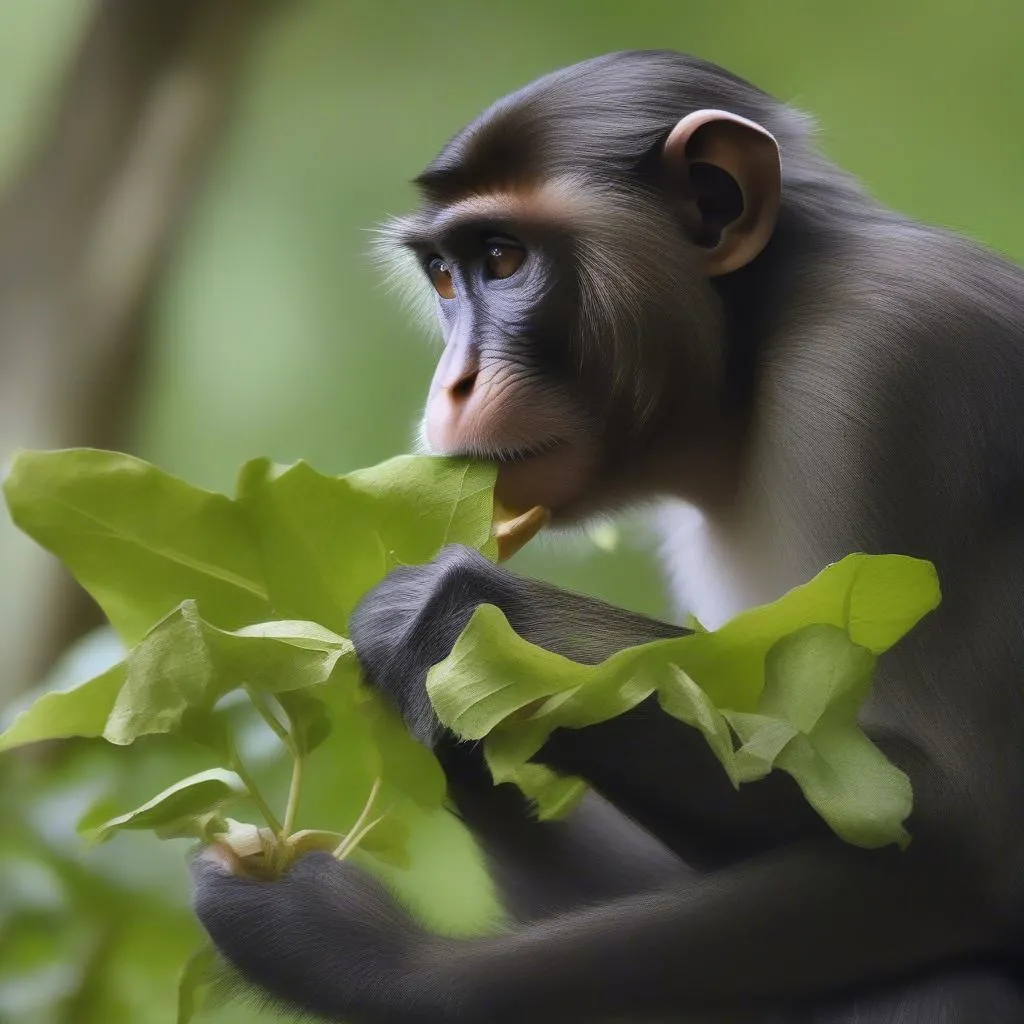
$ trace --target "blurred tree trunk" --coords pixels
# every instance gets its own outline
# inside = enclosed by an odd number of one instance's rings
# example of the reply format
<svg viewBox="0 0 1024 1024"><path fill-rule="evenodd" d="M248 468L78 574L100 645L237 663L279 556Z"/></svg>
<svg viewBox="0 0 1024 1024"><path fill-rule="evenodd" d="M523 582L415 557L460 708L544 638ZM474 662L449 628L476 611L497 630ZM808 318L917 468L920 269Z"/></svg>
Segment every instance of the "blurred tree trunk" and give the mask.
<svg viewBox="0 0 1024 1024"><path fill-rule="evenodd" d="M275 0L95 0L80 46L61 85L52 122L0 206L0 467L18 447L124 446L152 299L161 271L225 118L250 42ZM0 521L0 645L5 670L0 675L0 704L43 672L58 652L99 616L54 560L15 540L9 526Z"/></svg>

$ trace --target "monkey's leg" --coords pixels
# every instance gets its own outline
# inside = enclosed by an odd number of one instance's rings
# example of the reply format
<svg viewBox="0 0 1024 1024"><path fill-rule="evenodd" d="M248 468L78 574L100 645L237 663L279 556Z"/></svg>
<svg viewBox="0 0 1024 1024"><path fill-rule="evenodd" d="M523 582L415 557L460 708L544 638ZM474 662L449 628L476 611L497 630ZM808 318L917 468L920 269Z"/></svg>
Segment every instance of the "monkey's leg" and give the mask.
<svg viewBox="0 0 1024 1024"><path fill-rule="evenodd" d="M476 752L464 744L456 747L462 764L453 770L444 744L439 752L453 782L449 785L465 818L482 845L508 908L520 922L629 894L650 891L674 877L684 878L682 864L593 793L567 821L539 823L533 818L527 801L513 786L495 786ZM758 1014L696 1017L688 1014L684 1024L950 1024L1018 1024L1024 1020L1024 991L996 968L947 966L918 978L903 979L876 992L855 992L817 1008L803 1007ZM665 1018L664 1023L684 1021L679 1016ZM467 787L467 774L476 780Z"/></svg>

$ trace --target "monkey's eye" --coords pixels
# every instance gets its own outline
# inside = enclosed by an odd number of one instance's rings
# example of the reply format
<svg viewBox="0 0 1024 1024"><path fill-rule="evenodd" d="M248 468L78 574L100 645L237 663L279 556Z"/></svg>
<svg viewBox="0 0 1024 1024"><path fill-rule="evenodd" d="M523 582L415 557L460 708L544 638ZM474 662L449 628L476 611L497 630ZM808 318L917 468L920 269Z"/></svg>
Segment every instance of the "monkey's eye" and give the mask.
<svg viewBox="0 0 1024 1024"><path fill-rule="evenodd" d="M455 288L450 269L446 261L440 257L432 257L427 266L427 272L436 291L442 299L451 299L455 297Z"/></svg>
<svg viewBox="0 0 1024 1024"><path fill-rule="evenodd" d="M488 276L495 279L504 279L513 275L522 264L525 258L525 251L523 247L512 240L499 238L492 238L485 243L486 255L486 265Z"/></svg>

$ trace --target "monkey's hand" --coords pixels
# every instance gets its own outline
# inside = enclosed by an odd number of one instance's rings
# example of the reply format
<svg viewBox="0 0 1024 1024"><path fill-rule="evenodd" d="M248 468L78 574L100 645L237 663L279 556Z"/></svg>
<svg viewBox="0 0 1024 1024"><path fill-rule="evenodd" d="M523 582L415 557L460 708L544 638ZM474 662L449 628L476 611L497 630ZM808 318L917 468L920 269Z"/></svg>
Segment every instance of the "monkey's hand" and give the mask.
<svg viewBox="0 0 1024 1024"><path fill-rule="evenodd" d="M421 929L376 881L349 862L340 862L327 853L311 853L299 859L279 881L263 881L235 874L239 863L224 847L214 846L203 850L192 862L195 913L223 957L247 981L259 986L275 999L306 1012L356 1022L400 1022L406 1019L401 1010L416 1006L421 1014L430 991L417 974L417 965L428 946L443 941Z"/></svg>
<svg viewBox="0 0 1024 1024"><path fill-rule="evenodd" d="M491 603L503 611L514 628L523 623L529 586L471 549L456 544L443 549L435 560L425 565L398 567L364 597L353 613L350 630L360 664L368 681L384 693L401 714L412 734L427 746L436 746L444 731L430 704L425 685L428 669L448 656L477 606Z"/></svg>

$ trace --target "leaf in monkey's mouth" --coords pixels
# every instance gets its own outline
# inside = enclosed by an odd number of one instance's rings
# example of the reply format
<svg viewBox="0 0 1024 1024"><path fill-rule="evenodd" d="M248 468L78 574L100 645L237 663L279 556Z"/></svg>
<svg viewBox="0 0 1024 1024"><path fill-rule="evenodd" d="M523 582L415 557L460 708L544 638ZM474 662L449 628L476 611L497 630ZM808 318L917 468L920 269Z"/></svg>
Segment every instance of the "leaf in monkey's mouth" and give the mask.
<svg viewBox="0 0 1024 1024"><path fill-rule="evenodd" d="M494 493L509 508L523 512L538 505L550 509L553 521L559 518L586 494L593 480L596 453L573 438L552 437L532 444L491 453L487 456L499 469Z"/></svg>
<svg viewBox="0 0 1024 1024"><path fill-rule="evenodd" d="M493 535L497 545L499 561L505 561L521 549L551 521L551 511L543 506L537 505L523 512L519 512L506 507L496 497L495 501Z"/></svg>

